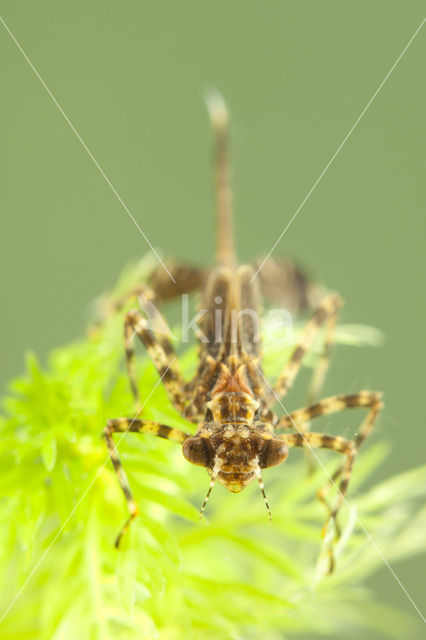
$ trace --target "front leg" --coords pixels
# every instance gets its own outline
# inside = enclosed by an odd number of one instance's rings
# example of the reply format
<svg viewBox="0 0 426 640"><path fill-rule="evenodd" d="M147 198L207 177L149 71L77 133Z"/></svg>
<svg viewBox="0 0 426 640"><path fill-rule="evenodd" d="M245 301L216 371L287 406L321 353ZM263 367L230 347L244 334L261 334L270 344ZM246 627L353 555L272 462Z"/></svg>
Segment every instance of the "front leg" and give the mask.
<svg viewBox="0 0 426 640"><path fill-rule="evenodd" d="M364 390L354 394L343 394L328 397L308 407L299 409L280 417L274 426L276 430L291 428L293 427L302 433L299 425L309 421L315 418L340 412L347 409L364 408L370 410L358 431L354 443L357 450L370 433L378 417L380 411L383 405L381 393Z"/></svg>
<svg viewBox="0 0 426 640"><path fill-rule="evenodd" d="M133 495L126 475L113 440L113 433L125 433L129 432L138 433L147 433L173 441L181 444L190 436L187 433L152 421L123 418L109 420L104 430L104 435L110 454L111 459L121 487L126 499L130 515L121 530L116 540L115 545L117 549L123 536L128 530L132 521L137 517L139 510Z"/></svg>

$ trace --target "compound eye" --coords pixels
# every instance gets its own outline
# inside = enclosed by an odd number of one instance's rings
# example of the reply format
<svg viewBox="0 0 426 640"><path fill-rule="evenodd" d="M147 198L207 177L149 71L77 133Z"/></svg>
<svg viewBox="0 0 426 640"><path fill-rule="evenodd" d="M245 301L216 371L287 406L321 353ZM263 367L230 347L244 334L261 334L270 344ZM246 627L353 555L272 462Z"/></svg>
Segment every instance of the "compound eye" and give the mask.
<svg viewBox="0 0 426 640"><path fill-rule="evenodd" d="M211 467L212 459L210 448L205 438L195 436L187 439L183 445L183 454L188 461L196 465L207 467Z"/></svg>
<svg viewBox="0 0 426 640"><path fill-rule="evenodd" d="M281 463L287 458L288 454L288 448L286 444L282 441L278 439L271 439L265 441L265 445L259 457L259 464L260 468L264 468L268 467L275 466Z"/></svg>

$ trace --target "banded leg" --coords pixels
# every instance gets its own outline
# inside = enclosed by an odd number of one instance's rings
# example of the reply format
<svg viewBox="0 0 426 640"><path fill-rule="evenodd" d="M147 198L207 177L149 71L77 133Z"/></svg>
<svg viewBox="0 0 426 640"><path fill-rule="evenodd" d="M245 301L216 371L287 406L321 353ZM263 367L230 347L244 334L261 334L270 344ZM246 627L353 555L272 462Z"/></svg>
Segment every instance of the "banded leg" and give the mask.
<svg viewBox="0 0 426 640"><path fill-rule="evenodd" d="M326 333L322 352L311 379L308 395L307 403L310 405L316 402L321 391L327 372L329 366L332 347L334 340L334 336L338 317L339 305L338 305L335 312L330 315L327 319Z"/></svg>
<svg viewBox="0 0 426 640"><path fill-rule="evenodd" d="M160 376L172 403L179 412L183 412L185 401L184 391L185 383L178 364L177 358L170 340L164 335L156 336L149 327L146 319L137 311L133 310L126 315L124 330L124 334L127 368L131 386L135 399L139 402L139 393L136 381L134 362L134 334L136 333L147 350Z"/></svg>
<svg viewBox="0 0 426 640"><path fill-rule="evenodd" d="M323 385L329 366L331 353L338 316L339 307L336 312L328 317L327 322L325 338L322 352L313 372L310 383L307 400L308 407L317 401ZM306 451L306 456L308 464L308 473L313 473L315 466L313 456L311 451ZM310 430L310 423L307 422L300 426L301 432L306 432Z"/></svg>
<svg viewBox="0 0 426 640"><path fill-rule="evenodd" d="M355 454L373 428L382 407L381 394L376 392L362 391L356 394L332 396L306 408L300 409L280 418L275 425L276 429L294 427L299 430L299 424L305 423L314 418L340 412L350 408L364 408L369 410L353 442L345 440L338 436L334 438L327 436L323 436L329 444L340 446L343 441L350 442ZM316 493L318 497L328 510L330 517L336 517L342 503L349 479L346 463L338 467L327 483ZM310 432L300 433L287 435L294 436L294 440L303 443L295 446L305 446L331 448L339 451L341 449L323 444L313 444L310 439ZM340 494L335 506L331 508L326 499L327 493L339 478L341 478L339 490Z"/></svg>
<svg viewBox="0 0 426 640"><path fill-rule="evenodd" d="M355 438L355 446L357 451L371 432L376 422L381 409L383 406L380 393L363 391L357 394L339 397L346 403L346 407L350 407L354 408L359 407L369 408L370 409ZM339 467L327 483L322 488L318 490L317 495L320 501L331 511L331 509L326 499L327 494L342 471L342 467Z"/></svg>
<svg viewBox="0 0 426 640"><path fill-rule="evenodd" d="M307 323L304 328L301 336L299 342L294 349L289 361L288 361L274 386L274 393L267 399L271 406L276 400L276 396L283 397L291 387L301 367L303 359L313 343L320 329L325 322L336 316L341 303L341 301L337 294L331 293L326 296L314 312L311 318Z"/></svg>
<svg viewBox="0 0 426 640"><path fill-rule="evenodd" d="M333 436L312 432L308 432L305 434L300 433L292 434L283 434L279 436L289 447L299 447L322 448L333 450L346 456L340 475L341 477L338 489L338 495L334 506L330 513L330 517L336 519L338 513L345 499L345 495L356 455L356 449L355 444L351 441L339 436ZM329 574L334 570L334 561L332 549L330 551L330 557Z"/></svg>
<svg viewBox="0 0 426 640"><path fill-rule="evenodd" d="M381 393L364 390L354 394L344 394L328 397L308 407L297 410L279 418L275 425L276 429L288 428L292 427L297 429L300 432L299 424L322 416L340 412L350 408L363 408L370 409L356 436L354 443L357 449L358 449L371 431L376 421L381 408L383 406Z"/></svg>
<svg viewBox="0 0 426 640"><path fill-rule="evenodd" d="M116 540L115 545L117 549L123 536L128 530L132 521L137 517L139 510L134 498L125 472L120 460L113 438L113 433L125 433L129 432L138 433L147 433L173 441L182 444L189 435L179 430L160 424L151 421L123 418L109 420L104 430L104 435L113 465L128 505L129 513L129 517L122 528Z"/></svg>

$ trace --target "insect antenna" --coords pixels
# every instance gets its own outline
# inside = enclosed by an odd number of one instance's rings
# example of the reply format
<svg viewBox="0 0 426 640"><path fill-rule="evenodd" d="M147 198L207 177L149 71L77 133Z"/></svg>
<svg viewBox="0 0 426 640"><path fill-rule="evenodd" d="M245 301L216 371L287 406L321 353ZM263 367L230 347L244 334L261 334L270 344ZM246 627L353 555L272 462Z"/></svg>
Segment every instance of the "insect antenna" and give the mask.
<svg viewBox="0 0 426 640"><path fill-rule="evenodd" d="M211 478L209 488L203 503L200 509L199 516L199 520L201 520L204 511L215 483L216 478L219 470L217 463L213 469L213 472Z"/></svg>
<svg viewBox="0 0 426 640"><path fill-rule="evenodd" d="M214 486L217 475L217 471L212 473L213 474L211 478L209 488L203 503L200 509L199 516L199 520L201 520L207 503L211 493Z"/></svg>
<svg viewBox="0 0 426 640"><path fill-rule="evenodd" d="M256 475L258 480L258 482L263 498L265 504L268 512L270 522L271 520L272 522L272 515L270 506L267 498L266 495L264 487L264 483L261 474L259 467L256 471Z"/></svg>
<svg viewBox="0 0 426 640"><path fill-rule="evenodd" d="M215 136L214 165L216 197L216 236L217 240L216 257L218 264L234 269L236 268L236 261L233 236L232 195L230 184L229 171L228 144L228 126L229 116L226 104L221 94L216 91L210 91L205 98L211 123Z"/></svg>

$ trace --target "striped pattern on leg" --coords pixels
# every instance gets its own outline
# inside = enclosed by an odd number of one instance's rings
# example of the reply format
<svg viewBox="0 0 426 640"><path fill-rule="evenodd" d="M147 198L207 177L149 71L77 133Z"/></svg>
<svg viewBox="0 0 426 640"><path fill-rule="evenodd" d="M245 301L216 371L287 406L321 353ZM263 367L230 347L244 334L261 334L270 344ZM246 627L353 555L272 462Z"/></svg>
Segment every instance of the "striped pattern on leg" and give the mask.
<svg viewBox="0 0 426 640"><path fill-rule="evenodd" d="M308 422L314 418L339 412L351 408L366 408L371 410L359 431L355 442L358 449L362 442L369 434L373 426L378 413L382 406L381 393L364 390L354 394L343 394L328 397L310 406L292 412L284 416L280 417L274 427L277 429L293 427L299 430L300 423Z"/></svg>
<svg viewBox="0 0 426 640"><path fill-rule="evenodd" d="M136 382L134 366L134 348L133 339L134 333L136 333L148 352L160 376L172 403L177 410L182 413L185 405L185 399L183 391L185 387L185 383L179 367L176 355L169 339L163 335L155 335L151 330L146 319L137 311L133 310L126 315L124 332L125 337L126 360L131 386L136 400L140 399Z"/></svg>
<svg viewBox="0 0 426 640"><path fill-rule="evenodd" d="M353 443L356 450L358 450L362 443L368 436L373 428L382 407L381 393L366 391L362 391L356 394L342 395L332 396L308 407L293 412L285 416L281 417L275 426L276 429L292 427L296 428L299 432L303 433L300 429L299 425L305 423L313 418L340 412L346 409L353 408L361 408L370 409L358 432ZM333 483L329 480L318 492L318 498L328 507L325 498ZM332 477L333 481L337 480L343 471L343 465L336 470Z"/></svg>
<svg viewBox="0 0 426 640"><path fill-rule="evenodd" d="M301 367L304 357L311 347L320 329L326 321L336 315L341 304L341 300L337 294L331 293L326 296L314 312L311 318L305 326L302 332L299 342L294 349L289 361L288 361L274 386L275 395L271 395L269 400L272 405L276 400L276 396L284 396L291 387Z"/></svg>
<svg viewBox="0 0 426 640"><path fill-rule="evenodd" d="M352 396L341 396L341 398L346 398L346 402L350 402L345 406L353 408L369 408L370 410L358 431L354 442L357 452L361 445L371 432L377 419L383 404L381 398L381 394L367 391L363 391ZM334 473L331 479L321 488L317 491L317 497L327 508L331 513L331 508L325 498L332 487L334 482L339 478L342 472L343 466L339 466Z"/></svg>
<svg viewBox="0 0 426 640"><path fill-rule="evenodd" d="M305 434L300 433L294 434L283 434L279 436L287 445L289 448L296 447L320 448L332 450L346 455L346 460L339 474L340 478L339 491L335 505L330 515L335 518L343 502L347 488L353 464L357 450L355 444L351 441L339 436L332 436L314 432L309 432Z"/></svg>
<svg viewBox="0 0 426 640"><path fill-rule="evenodd" d="M335 313L329 316L327 323L326 334L322 352L317 365L314 370L311 381L309 391L307 403L309 405L314 403L317 399L322 388L329 365L331 353L337 321L339 306Z"/></svg>
<svg viewBox="0 0 426 640"><path fill-rule="evenodd" d="M310 383L307 399L307 405L309 406L315 403L318 398L326 376L330 361L331 352L338 315L338 308L335 313L328 317L325 338L322 352L313 372ZM312 474L316 466L312 452L305 450L305 454L308 467L308 474ZM310 431L310 422L306 422L298 426L303 433Z"/></svg>
<svg viewBox="0 0 426 640"><path fill-rule="evenodd" d="M120 418L109 420L104 430L104 435L113 465L123 492L126 499L129 511L129 517L122 528L116 540L115 545L117 549L123 536L128 530L132 521L137 517L139 510L133 495L116 447L113 438L113 433L125 433L129 432L138 433L146 433L164 438L182 444L189 435L189 434L165 425L146 420L141 420L125 418Z"/></svg>
<svg viewBox="0 0 426 640"><path fill-rule="evenodd" d="M294 434L283 434L279 436L287 445L289 448L294 447L322 448L332 450L341 453L347 457L339 472L340 481L338 487L338 494L334 506L332 507L325 503L330 512L329 517L336 520L339 511L344 501L356 454L356 448L353 442L340 436L333 436L312 432L308 432L304 434L300 433ZM329 562L329 573L333 572L334 566L333 550L331 547ZM334 474L333 480L337 480L337 474ZM324 533L327 523L326 524L322 533Z"/></svg>
<svg viewBox="0 0 426 640"><path fill-rule="evenodd" d="M355 455L361 445L368 436L373 428L382 407L381 393L366 391L362 391L356 394L332 396L308 407L293 412L279 419L275 426L275 429L293 427L299 430L299 424L306 422L316 417L337 413L349 408L359 408L370 409L357 434L354 441L350 441L338 436L334 437L300 431L296 434L287 434L280 436L290 446L318 447L332 449L347 455L347 461L339 466L325 485L317 491L317 497L326 507L331 517L336 518L343 501L349 480ZM327 502L326 497L329 491L340 478L339 494L334 507ZM336 522L336 531L339 536L338 524Z"/></svg>

